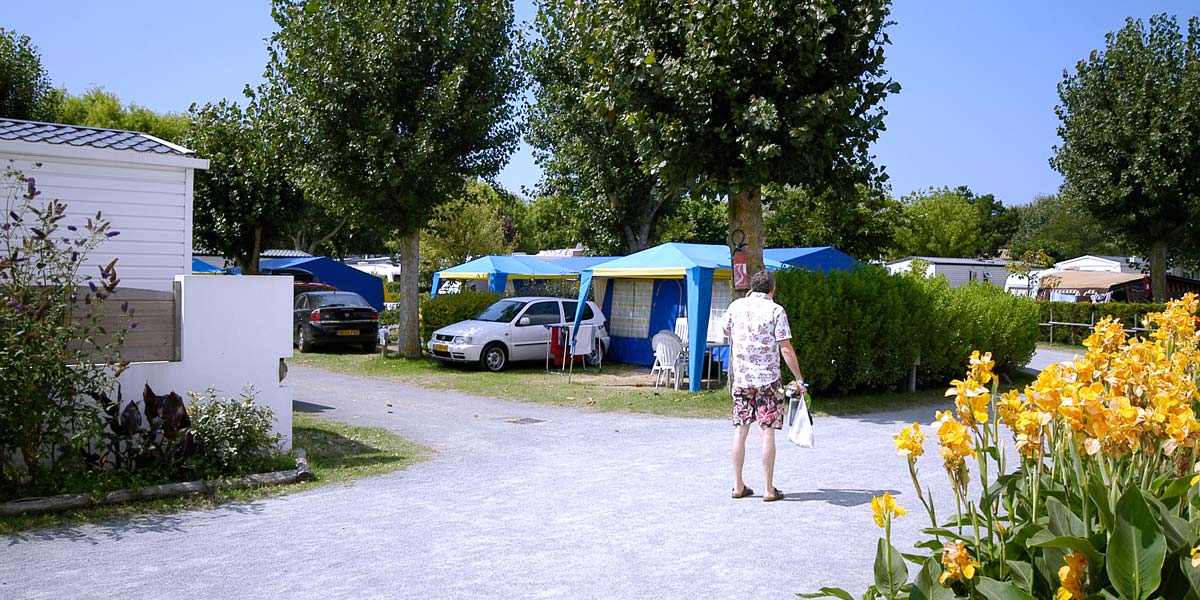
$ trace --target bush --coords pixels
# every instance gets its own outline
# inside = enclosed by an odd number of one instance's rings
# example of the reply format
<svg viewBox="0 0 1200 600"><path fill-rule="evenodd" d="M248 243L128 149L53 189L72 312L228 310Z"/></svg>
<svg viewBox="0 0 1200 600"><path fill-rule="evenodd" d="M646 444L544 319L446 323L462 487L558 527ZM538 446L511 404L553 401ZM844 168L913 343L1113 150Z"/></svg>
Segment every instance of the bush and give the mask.
<svg viewBox="0 0 1200 600"><path fill-rule="evenodd" d="M1051 327L1040 327L1040 340L1069 343L1073 344L1082 341L1090 332L1091 328L1105 316L1111 316L1122 323L1126 329L1142 326L1146 314L1164 311L1165 306L1161 304L1133 303L1106 303L1100 304L1038 301L1040 323L1059 322L1084 324L1078 327L1059 325L1054 326L1051 340Z"/></svg>
<svg viewBox="0 0 1200 600"><path fill-rule="evenodd" d="M426 341L431 338L433 331L454 323L472 318L492 304L501 299L500 295L488 292L464 292L456 294L443 294L431 299L423 296L421 303L420 327L419 332L422 340Z"/></svg>
<svg viewBox="0 0 1200 600"><path fill-rule="evenodd" d="M1154 330L1148 337L1128 337L1120 324L1108 318L1099 321L1085 343L1087 353L1073 364L1047 367L1022 395L1016 389L999 395L989 354L972 353L965 379L953 381L954 409L938 413L934 424L946 478L955 498L954 512L939 519L927 486L921 484L917 467L927 436L915 422L893 438L899 454L905 457L917 500L922 504L931 524L916 547L924 552L903 554L891 544L891 522L907 514L888 493L871 501L876 523L884 529L874 564L875 581L862 598L1085 599L1195 598L1200 587L1198 572L1200 511L1195 460L1200 442L1200 425L1195 410L1200 361L1195 315L1199 302L1193 293L1151 317ZM827 588L802 597L852 597L843 589ZM1006 452L1002 438L1012 434L1013 452ZM910 583L908 561L920 570Z"/></svg>
<svg viewBox="0 0 1200 600"><path fill-rule="evenodd" d="M866 389L885 389L901 385L922 349L922 337L932 317L929 304L919 286L909 278L891 276L880 266L867 266L851 272L833 271L829 273L790 270L777 273L776 301L786 309L793 335L793 341L806 381L814 392L847 392Z"/></svg>
<svg viewBox="0 0 1200 600"><path fill-rule="evenodd" d="M1037 346L1037 308L1031 300L1006 293L1000 287L977 284L951 289L945 278L927 278L912 274L890 275L882 267L868 266L849 272L783 271L777 274L776 301L786 308L801 369L814 392L847 392L894 389L904 385L919 357L918 382L924 384L944 381L956 372L973 348L992 346L998 369L1009 370L1025 365Z"/></svg>
<svg viewBox="0 0 1200 600"><path fill-rule="evenodd" d="M10 161L0 184L5 204L0 220L0 496L54 493L66 479L84 470L81 458L88 445L102 433L97 407L84 394L102 394L111 389L121 368L118 352L126 329L137 325L128 319L129 307L122 304L120 326L100 321L104 300L117 289L116 260L99 269L98 275L86 274L84 264L89 254L107 239L119 235L98 212L93 218L68 220L64 202L39 202L34 179L14 170Z"/></svg>
<svg viewBox="0 0 1200 600"><path fill-rule="evenodd" d="M271 469L279 453L280 435L269 433L276 419L270 408L254 405L254 389L250 387L243 391L239 399L218 397L215 389L209 387L202 395L191 391L191 429L196 438L197 449L192 461L195 471L203 476L247 474Z"/></svg>

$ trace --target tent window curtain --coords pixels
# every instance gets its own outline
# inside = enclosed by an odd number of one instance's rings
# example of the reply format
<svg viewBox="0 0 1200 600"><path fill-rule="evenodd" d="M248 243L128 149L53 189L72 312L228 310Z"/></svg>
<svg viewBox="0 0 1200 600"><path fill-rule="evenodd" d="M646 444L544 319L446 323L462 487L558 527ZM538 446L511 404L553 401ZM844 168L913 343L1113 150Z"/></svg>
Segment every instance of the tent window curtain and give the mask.
<svg viewBox="0 0 1200 600"><path fill-rule="evenodd" d="M710 333L720 328L720 324L724 313L732 301L732 292L731 285L726 281L714 281L712 287L709 327ZM711 334L709 337L714 338Z"/></svg>
<svg viewBox="0 0 1200 600"><path fill-rule="evenodd" d="M616 336L632 338L647 338L650 319L653 280L618 280L613 283L611 326L611 333Z"/></svg>

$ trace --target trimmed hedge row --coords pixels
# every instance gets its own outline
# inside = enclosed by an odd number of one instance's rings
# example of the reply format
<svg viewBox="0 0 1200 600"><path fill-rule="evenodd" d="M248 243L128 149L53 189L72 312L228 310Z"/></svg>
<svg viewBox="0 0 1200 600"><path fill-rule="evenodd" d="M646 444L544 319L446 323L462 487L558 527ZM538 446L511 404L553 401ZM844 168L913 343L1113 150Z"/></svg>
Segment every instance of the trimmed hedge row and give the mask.
<svg viewBox="0 0 1200 600"><path fill-rule="evenodd" d="M423 344L429 340L434 331L451 324L472 318L486 308L500 299L502 295L486 292L469 291L455 294L442 294L432 299L422 295L420 300L419 335ZM399 322L399 310L387 310L380 314L380 326L388 326Z"/></svg>
<svg viewBox="0 0 1200 600"><path fill-rule="evenodd" d="M1054 326L1053 337L1051 341L1051 327L1040 327L1040 340L1070 343L1080 343L1091 333L1092 325L1106 316L1111 315L1121 322L1126 328L1141 327L1143 318L1146 314L1165 311L1165 305L1144 303L1106 303L1100 304L1060 302L1039 302L1040 323L1059 322L1089 324L1085 327L1058 325Z"/></svg>
<svg viewBox="0 0 1200 600"><path fill-rule="evenodd" d="M1008 294L996 286L977 284L951 289L944 278L928 279L911 275L890 275L884 268L871 265L849 272L782 271L777 274L776 301L787 309L801 369L815 392L848 393L902 388L918 359L917 375L919 384L939 386L961 375L972 350L991 351L998 370L1011 370L1026 364L1036 348L1039 310L1032 300Z"/></svg>

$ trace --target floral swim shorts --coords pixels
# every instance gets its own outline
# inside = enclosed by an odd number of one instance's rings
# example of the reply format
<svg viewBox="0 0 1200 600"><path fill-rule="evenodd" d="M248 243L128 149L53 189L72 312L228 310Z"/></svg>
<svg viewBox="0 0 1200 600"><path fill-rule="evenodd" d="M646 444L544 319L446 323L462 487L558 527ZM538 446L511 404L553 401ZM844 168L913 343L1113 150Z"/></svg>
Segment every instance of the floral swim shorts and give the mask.
<svg viewBox="0 0 1200 600"><path fill-rule="evenodd" d="M784 418L784 409L785 397L781 390L781 382L777 381L766 386L756 387L733 388L733 421L735 426L749 425L757 420L763 429L770 427L777 429L782 429Z"/></svg>

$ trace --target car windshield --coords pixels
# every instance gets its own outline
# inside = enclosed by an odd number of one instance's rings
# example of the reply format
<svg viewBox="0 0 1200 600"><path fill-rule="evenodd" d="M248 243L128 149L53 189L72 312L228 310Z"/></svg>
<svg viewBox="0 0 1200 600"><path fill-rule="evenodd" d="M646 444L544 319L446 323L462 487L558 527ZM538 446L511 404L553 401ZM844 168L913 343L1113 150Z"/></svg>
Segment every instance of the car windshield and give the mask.
<svg viewBox="0 0 1200 600"><path fill-rule="evenodd" d="M490 306L475 317L475 320L495 322L511 322L526 304L526 301L502 300Z"/></svg>
<svg viewBox="0 0 1200 600"><path fill-rule="evenodd" d="M369 303L358 294L350 292L336 292L334 293L316 294L312 296L315 307L353 306L358 307L370 307Z"/></svg>

